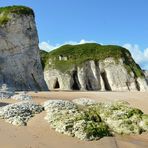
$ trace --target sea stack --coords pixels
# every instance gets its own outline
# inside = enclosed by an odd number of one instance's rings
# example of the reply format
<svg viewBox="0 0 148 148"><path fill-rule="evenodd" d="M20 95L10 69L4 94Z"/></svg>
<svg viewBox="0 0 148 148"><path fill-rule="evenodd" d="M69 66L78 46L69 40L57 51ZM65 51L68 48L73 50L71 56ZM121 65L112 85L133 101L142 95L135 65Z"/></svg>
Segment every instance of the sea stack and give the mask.
<svg viewBox="0 0 148 148"><path fill-rule="evenodd" d="M38 43L38 38L36 26L35 21L35 16L33 10L27 7L21 6L11 6L7 7L4 7L0 8L0 85L5 84L9 87L13 88L16 90L46 90L48 89L44 80L44 79L41 62L40 59Z"/></svg>

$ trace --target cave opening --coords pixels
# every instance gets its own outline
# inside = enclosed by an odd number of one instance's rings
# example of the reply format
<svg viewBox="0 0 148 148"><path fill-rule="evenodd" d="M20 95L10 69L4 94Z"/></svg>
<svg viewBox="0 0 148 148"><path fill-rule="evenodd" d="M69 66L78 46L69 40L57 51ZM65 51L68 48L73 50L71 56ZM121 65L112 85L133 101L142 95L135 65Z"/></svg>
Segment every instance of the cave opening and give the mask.
<svg viewBox="0 0 148 148"><path fill-rule="evenodd" d="M80 85L78 80L77 71L73 71L72 76L73 82L72 86L72 90L80 90Z"/></svg>
<svg viewBox="0 0 148 148"><path fill-rule="evenodd" d="M58 80L57 78L54 85L54 89L59 89L60 87L60 85Z"/></svg>
<svg viewBox="0 0 148 148"><path fill-rule="evenodd" d="M105 90L110 91L111 91L111 88L107 78L106 72L105 71L101 73L102 78L104 83L105 89Z"/></svg>

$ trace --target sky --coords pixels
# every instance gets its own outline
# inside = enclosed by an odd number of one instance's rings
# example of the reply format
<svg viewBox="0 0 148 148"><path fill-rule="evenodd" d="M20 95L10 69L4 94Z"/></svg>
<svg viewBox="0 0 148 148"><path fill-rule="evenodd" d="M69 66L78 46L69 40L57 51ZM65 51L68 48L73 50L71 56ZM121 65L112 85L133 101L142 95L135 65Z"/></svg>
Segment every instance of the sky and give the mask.
<svg viewBox="0 0 148 148"><path fill-rule="evenodd" d="M122 46L128 48L136 62L144 69L148 69L148 0L0 0L0 6L17 5L23 5L31 7L34 10L37 27L39 38L39 46L43 49L49 51L64 44L79 44L89 42L95 42L103 44L113 44Z"/></svg>

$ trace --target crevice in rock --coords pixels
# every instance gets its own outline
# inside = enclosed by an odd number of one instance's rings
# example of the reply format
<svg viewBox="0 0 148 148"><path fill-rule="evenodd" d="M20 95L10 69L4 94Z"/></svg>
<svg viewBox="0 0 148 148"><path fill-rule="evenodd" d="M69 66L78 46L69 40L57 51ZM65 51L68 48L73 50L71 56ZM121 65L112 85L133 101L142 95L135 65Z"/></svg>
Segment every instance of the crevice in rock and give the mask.
<svg viewBox="0 0 148 148"><path fill-rule="evenodd" d="M140 86L136 78L135 77L135 82L137 90L140 91Z"/></svg>
<svg viewBox="0 0 148 148"><path fill-rule="evenodd" d="M58 78L57 78L54 84L53 88L55 89L59 89L60 88L60 84L59 83Z"/></svg>
<svg viewBox="0 0 148 148"><path fill-rule="evenodd" d="M93 88L90 80L88 78L86 85L86 89L89 90L93 90Z"/></svg>
<svg viewBox="0 0 148 148"><path fill-rule="evenodd" d="M72 75L73 83L71 87L72 90L80 90L80 84L78 78L77 71L76 70L72 72Z"/></svg>
<svg viewBox="0 0 148 148"><path fill-rule="evenodd" d="M99 62L97 61L95 61L96 69L96 74L98 81L99 85L98 83L99 86L98 89L101 90L101 87L100 80L101 82L100 77L100 71Z"/></svg>
<svg viewBox="0 0 148 148"><path fill-rule="evenodd" d="M40 86L36 80L33 74L31 74L32 77L36 86L35 90L36 89L42 90ZM32 88L31 87L31 89L32 89Z"/></svg>
<svg viewBox="0 0 148 148"><path fill-rule="evenodd" d="M130 82L128 81L127 80L126 85L128 89L128 91L130 91L130 87L128 86L130 86Z"/></svg>
<svg viewBox="0 0 148 148"><path fill-rule="evenodd" d="M105 89L105 90L110 91L111 91L111 88L106 75L106 72L105 71L101 73L102 78L104 83Z"/></svg>

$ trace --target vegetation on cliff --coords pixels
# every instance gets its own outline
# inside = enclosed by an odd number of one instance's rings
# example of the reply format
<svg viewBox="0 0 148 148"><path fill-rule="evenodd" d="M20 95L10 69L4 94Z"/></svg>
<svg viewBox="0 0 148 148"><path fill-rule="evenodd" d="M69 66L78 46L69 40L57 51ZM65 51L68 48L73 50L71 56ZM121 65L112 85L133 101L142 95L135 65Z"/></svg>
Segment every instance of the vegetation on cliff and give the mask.
<svg viewBox="0 0 148 148"><path fill-rule="evenodd" d="M41 62L43 67L45 67L45 64L48 59L48 52L44 51L45 50L40 50Z"/></svg>
<svg viewBox="0 0 148 148"><path fill-rule="evenodd" d="M59 48L52 51L47 54L48 53L41 53L42 57L43 65L44 68L48 68L51 66L54 68L58 69L63 72L67 72L68 71L73 67L79 65L79 66L86 61L92 60L96 61L103 60L110 57L114 58L117 63L118 61L118 59L123 58L125 66L129 73L132 71L134 72L136 77L140 77L144 75L143 74L141 68L135 62L132 58L130 52L126 49L122 47L114 45L102 45L95 43L85 43L87 44L71 45L66 45L59 47ZM52 62L52 64L50 66L49 61L50 59Z"/></svg>
<svg viewBox="0 0 148 148"><path fill-rule="evenodd" d="M22 6L17 6L13 5L15 6L0 7L0 25L2 25L6 24L9 20L10 19L9 14L14 14L29 15L33 15L34 17L34 13L32 9L28 7Z"/></svg>

